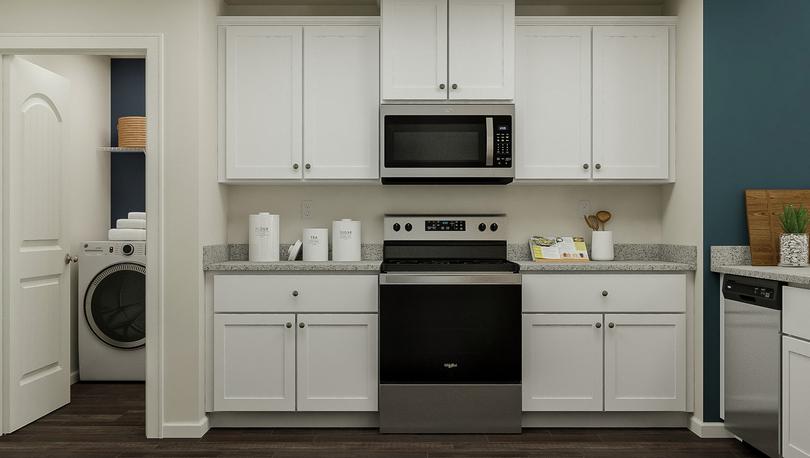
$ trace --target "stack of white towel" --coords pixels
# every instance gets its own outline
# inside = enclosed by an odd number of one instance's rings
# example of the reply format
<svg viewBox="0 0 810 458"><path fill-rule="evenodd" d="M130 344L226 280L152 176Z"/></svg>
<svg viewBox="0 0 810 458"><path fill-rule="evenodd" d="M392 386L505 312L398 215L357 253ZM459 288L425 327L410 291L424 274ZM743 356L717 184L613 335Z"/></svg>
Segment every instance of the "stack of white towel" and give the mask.
<svg viewBox="0 0 810 458"><path fill-rule="evenodd" d="M116 228L108 230L108 239L111 241L123 241L121 240L131 241L146 240L146 212L129 212L127 219L118 219L116 223Z"/></svg>

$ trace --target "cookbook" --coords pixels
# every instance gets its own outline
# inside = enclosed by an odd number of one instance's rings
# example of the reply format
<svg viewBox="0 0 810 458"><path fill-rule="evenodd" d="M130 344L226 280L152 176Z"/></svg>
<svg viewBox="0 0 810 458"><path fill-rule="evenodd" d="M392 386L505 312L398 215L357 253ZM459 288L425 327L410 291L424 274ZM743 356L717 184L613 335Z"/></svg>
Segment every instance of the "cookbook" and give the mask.
<svg viewBox="0 0 810 458"><path fill-rule="evenodd" d="M589 260L586 243L583 237L574 236L562 237L532 236L529 241L529 244L532 260L536 262L549 261L577 261L584 262Z"/></svg>

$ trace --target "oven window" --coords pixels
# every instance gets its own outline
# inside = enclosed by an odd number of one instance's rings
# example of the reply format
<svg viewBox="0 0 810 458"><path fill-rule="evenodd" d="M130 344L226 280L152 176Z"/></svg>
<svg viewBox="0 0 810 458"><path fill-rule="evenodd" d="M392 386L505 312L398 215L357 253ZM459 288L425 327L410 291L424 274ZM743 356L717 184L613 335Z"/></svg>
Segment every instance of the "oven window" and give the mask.
<svg viewBox="0 0 810 458"><path fill-rule="evenodd" d="M413 168L442 167L480 167L485 164L486 144L486 127L485 118L481 116L385 116L385 130L384 161L386 167Z"/></svg>
<svg viewBox="0 0 810 458"><path fill-rule="evenodd" d="M407 384L435 383L521 383L521 285L381 285L380 291L380 383Z"/></svg>

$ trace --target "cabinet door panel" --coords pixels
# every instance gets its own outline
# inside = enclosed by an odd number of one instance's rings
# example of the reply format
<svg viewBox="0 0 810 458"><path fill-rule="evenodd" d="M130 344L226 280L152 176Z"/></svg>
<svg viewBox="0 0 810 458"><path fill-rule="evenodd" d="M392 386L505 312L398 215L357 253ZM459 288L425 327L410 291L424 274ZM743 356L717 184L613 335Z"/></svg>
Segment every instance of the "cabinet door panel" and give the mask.
<svg viewBox="0 0 810 458"><path fill-rule="evenodd" d="M216 314L214 318L214 411L295 411L295 332L292 325L295 321L294 314Z"/></svg>
<svg viewBox="0 0 810 458"><path fill-rule="evenodd" d="M516 175L517 179L589 179L591 174L591 27L535 26L520 26L517 30L517 67L515 107L516 113L516 145L515 149Z"/></svg>
<svg viewBox="0 0 810 458"><path fill-rule="evenodd" d="M805 458L810 457L810 343L789 337L783 337L782 385L782 453L785 458Z"/></svg>
<svg viewBox="0 0 810 458"><path fill-rule="evenodd" d="M404 99L442 100L447 99L447 0L381 0L382 36L382 97L389 100Z"/></svg>
<svg viewBox="0 0 810 458"><path fill-rule="evenodd" d="M666 179L669 175L669 29L665 26L594 26L593 49L593 102L594 106L593 145L594 164L601 164L594 172L594 179Z"/></svg>
<svg viewBox="0 0 810 458"><path fill-rule="evenodd" d="M603 331L601 314L523 314L523 411L599 411L603 409L602 373L603 367Z"/></svg>
<svg viewBox="0 0 810 458"><path fill-rule="evenodd" d="M605 411L685 411L686 364L685 359L685 316L681 314L605 314Z"/></svg>
<svg viewBox="0 0 810 458"><path fill-rule="evenodd" d="M302 129L302 28L295 26L233 26L226 29L225 109L226 163L226 179L297 179L301 177L301 168L295 169L292 164L301 163L302 151L301 147Z"/></svg>
<svg viewBox="0 0 810 458"><path fill-rule="evenodd" d="M297 394L299 411L376 411L378 407L378 366L377 347L378 320L375 314L302 314L297 316L299 321L298 334L298 381Z"/></svg>
<svg viewBox="0 0 810 458"><path fill-rule="evenodd" d="M449 37L448 42L450 99L466 100L497 99L509 100L514 98L515 10L514 0L449 0Z"/></svg>
<svg viewBox="0 0 810 458"><path fill-rule="evenodd" d="M316 26L304 28L304 120L305 127L304 147L304 179L373 179L379 176L378 162L379 152L378 134L379 102L379 28L375 26Z"/></svg>

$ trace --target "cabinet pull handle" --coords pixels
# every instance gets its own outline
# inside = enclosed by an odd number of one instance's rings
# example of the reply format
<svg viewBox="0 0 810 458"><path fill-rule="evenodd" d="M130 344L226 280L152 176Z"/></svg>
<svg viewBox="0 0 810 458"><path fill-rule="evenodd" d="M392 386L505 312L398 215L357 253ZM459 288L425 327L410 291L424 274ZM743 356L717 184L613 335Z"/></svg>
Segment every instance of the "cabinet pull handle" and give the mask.
<svg viewBox="0 0 810 458"><path fill-rule="evenodd" d="M291 322L287 322L285 326L289 329L290 328L292 328L292 324Z"/></svg>
<svg viewBox="0 0 810 458"><path fill-rule="evenodd" d="M308 163L306 164L305 165L305 169L310 170L312 166L310 165L312 164Z"/></svg>
<svg viewBox="0 0 810 458"><path fill-rule="evenodd" d="M603 297L607 297L609 293L608 292L607 290L603 290L601 293L601 294Z"/></svg>
<svg viewBox="0 0 810 458"><path fill-rule="evenodd" d="M446 87L447 86L443 83L442 82L439 86L439 90L440 89L444 90Z"/></svg>
<svg viewBox="0 0 810 458"><path fill-rule="evenodd" d="M590 166L588 163L584 163L586 164L583 164L583 169L588 170Z"/></svg>
<svg viewBox="0 0 810 458"><path fill-rule="evenodd" d="M300 322L298 326L300 326L298 327L302 329L306 327L305 323L301 322Z"/></svg>
<svg viewBox="0 0 810 458"><path fill-rule="evenodd" d="M599 163L598 163L596 164L595 165L595 169L600 170L602 167L603 166Z"/></svg>
<svg viewBox="0 0 810 458"><path fill-rule="evenodd" d="M298 290L294 290L293 292L292 290L292 295L293 297L297 297L299 296L299 292Z"/></svg>
<svg viewBox="0 0 810 458"><path fill-rule="evenodd" d="M294 163L292 167L294 170L298 170L299 169L299 165L298 163Z"/></svg>
<svg viewBox="0 0 810 458"><path fill-rule="evenodd" d="M458 84L454 83L453 83L451 87L451 88L455 90L456 89L458 89Z"/></svg>
<svg viewBox="0 0 810 458"><path fill-rule="evenodd" d="M616 325L612 322L611 321L608 325L609 328L614 328L615 326Z"/></svg>
<svg viewBox="0 0 810 458"><path fill-rule="evenodd" d="M597 322L596 324L595 322L595 327L598 329L602 327L602 323L601 322Z"/></svg>

